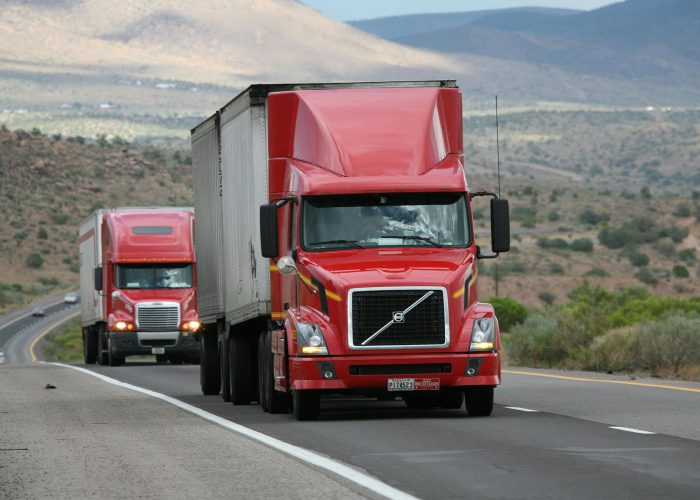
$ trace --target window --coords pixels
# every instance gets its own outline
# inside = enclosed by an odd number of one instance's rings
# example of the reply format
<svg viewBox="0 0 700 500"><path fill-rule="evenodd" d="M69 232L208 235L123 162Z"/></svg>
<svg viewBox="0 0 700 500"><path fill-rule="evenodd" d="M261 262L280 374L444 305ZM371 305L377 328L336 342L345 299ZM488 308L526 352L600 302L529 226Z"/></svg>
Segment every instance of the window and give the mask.
<svg viewBox="0 0 700 500"><path fill-rule="evenodd" d="M375 195L348 195L308 197L304 199L302 218L303 247L308 250L323 250L343 248L359 248L393 246L465 247L471 244L470 226L468 222L467 205L464 193L391 193Z"/></svg>
<svg viewBox="0 0 700 500"><path fill-rule="evenodd" d="M190 288L193 286L192 269L192 264L180 265L170 265L170 264L154 266L150 265L121 265L117 265L116 282L117 288L124 289L146 289L169 288Z"/></svg>

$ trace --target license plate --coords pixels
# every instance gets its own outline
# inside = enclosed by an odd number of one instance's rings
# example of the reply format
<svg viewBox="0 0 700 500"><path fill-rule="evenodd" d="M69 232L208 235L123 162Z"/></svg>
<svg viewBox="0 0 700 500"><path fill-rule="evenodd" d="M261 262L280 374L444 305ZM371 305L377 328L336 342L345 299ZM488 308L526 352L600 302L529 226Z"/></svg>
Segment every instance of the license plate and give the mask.
<svg viewBox="0 0 700 500"><path fill-rule="evenodd" d="M440 386L440 382L439 378L407 378L395 379L388 379L388 383L387 387L388 391L416 391L435 390L439 390Z"/></svg>
<svg viewBox="0 0 700 500"><path fill-rule="evenodd" d="M165 348L163 347L153 347L152 350L152 354L158 355L159 354L164 354L165 352Z"/></svg>

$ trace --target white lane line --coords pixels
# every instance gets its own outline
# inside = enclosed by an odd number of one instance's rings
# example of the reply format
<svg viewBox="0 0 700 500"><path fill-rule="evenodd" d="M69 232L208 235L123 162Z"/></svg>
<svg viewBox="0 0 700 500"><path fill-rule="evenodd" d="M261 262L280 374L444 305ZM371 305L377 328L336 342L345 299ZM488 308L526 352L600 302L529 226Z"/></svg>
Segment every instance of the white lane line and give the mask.
<svg viewBox="0 0 700 500"><path fill-rule="evenodd" d="M235 423L166 395L137 386L126 383L80 367L58 363L46 363L53 365L69 368L94 377L116 386L124 388L156 398L189 412L232 431L245 436L305 462L328 471L357 484L389 499L408 500L418 500L418 499L387 484L375 478L358 471L346 465L329 458L324 457L314 452L291 444Z"/></svg>
<svg viewBox="0 0 700 500"><path fill-rule="evenodd" d="M505 408L517 411L533 413L539 412L536 410L526 408L518 407L506 406Z"/></svg>
<svg viewBox="0 0 700 500"><path fill-rule="evenodd" d="M650 435L654 435L657 433L648 431L632 428L616 426L610 426L609 428L622 431L640 434Z"/></svg>

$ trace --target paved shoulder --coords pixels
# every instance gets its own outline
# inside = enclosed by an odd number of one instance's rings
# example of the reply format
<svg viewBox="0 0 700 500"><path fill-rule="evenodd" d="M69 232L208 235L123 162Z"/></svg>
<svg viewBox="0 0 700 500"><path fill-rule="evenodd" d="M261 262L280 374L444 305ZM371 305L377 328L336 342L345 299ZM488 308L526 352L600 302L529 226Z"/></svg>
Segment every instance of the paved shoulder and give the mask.
<svg viewBox="0 0 700 500"><path fill-rule="evenodd" d="M69 369L51 365L0 366L0 498L72 497L209 498L358 498L374 496L358 486L333 478L296 460L150 397L107 384Z"/></svg>

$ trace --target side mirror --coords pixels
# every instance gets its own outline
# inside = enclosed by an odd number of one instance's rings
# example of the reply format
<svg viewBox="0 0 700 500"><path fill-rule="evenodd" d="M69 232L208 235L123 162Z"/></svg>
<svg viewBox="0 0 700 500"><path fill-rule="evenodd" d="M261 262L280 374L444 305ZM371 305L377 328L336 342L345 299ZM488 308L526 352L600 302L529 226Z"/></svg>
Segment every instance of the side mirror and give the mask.
<svg viewBox="0 0 700 500"><path fill-rule="evenodd" d="M291 256L285 256L280 258L277 262L277 266L280 273L286 275L294 274L297 269L294 260Z"/></svg>
<svg viewBox="0 0 700 500"><path fill-rule="evenodd" d="M260 227L261 249L262 256L266 258L276 258L278 255L278 228L277 205L273 203L260 206Z"/></svg>
<svg viewBox="0 0 700 500"><path fill-rule="evenodd" d="M98 266L94 268L94 287L97 292L102 291L103 287L102 272L102 266Z"/></svg>
<svg viewBox="0 0 700 500"><path fill-rule="evenodd" d="M491 217L491 251L498 253L509 251L510 245L510 234L509 205L507 199L501 199L493 198L490 201Z"/></svg>

